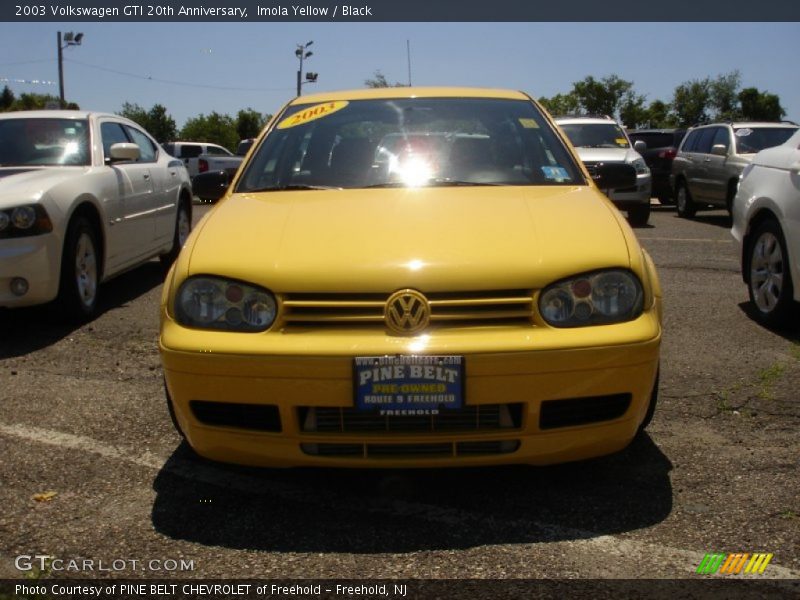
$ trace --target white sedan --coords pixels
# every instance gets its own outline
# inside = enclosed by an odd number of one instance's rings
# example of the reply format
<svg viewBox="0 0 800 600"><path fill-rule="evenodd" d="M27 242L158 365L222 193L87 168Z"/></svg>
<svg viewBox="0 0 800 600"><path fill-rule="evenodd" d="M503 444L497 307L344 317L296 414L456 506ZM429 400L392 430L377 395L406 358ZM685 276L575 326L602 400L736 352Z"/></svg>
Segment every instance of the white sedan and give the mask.
<svg viewBox="0 0 800 600"><path fill-rule="evenodd" d="M732 234L740 249L742 275L747 284L755 316L760 322L769 327L782 327L790 324L797 314L797 303L800 299L800 286L792 282L800 282L800 132L797 132L782 145L759 152L743 172L738 192L734 200Z"/></svg>
<svg viewBox="0 0 800 600"><path fill-rule="evenodd" d="M71 316L81 319L91 318L96 309L99 283L156 256L170 264L184 243L191 229L191 183L182 162L168 155L138 124L115 115L78 111L25 111L0 114L0 309L41 304L57 299Z"/></svg>

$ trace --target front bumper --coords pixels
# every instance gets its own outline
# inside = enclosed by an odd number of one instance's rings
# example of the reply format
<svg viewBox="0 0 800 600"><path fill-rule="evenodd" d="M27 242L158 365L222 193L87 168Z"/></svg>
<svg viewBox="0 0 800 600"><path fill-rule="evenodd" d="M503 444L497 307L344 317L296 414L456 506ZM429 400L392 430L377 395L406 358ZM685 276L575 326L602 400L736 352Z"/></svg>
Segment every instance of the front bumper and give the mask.
<svg viewBox="0 0 800 600"><path fill-rule="evenodd" d="M608 196L617 207L621 209L625 209L645 204L649 204L652 194L652 180L650 174L646 175L637 175L636 185L629 188L620 188L611 190Z"/></svg>
<svg viewBox="0 0 800 600"><path fill-rule="evenodd" d="M214 342L246 335L188 331L165 317L160 344L166 380L178 424L198 454L218 461L273 467L303 466L393 468L532 464L541 465L584 459L612 453L625 447L635 435L647 409L658 368L660 335L657 306L635 321L624 324L592 328L599 336L583 331L584 344L546 344L552 333L578 340L580 331L540 331L543 341L536 341L536 332L529 330L525 336L516 328L432 335L422 354L457 354L466 357L465 407L486 407L512 403L518 408L518 418L511 426L489 429L362 431L357 429L315 430L308 427L309 409L348 412L353 408L353 356L398 354L397 338L355 332L340 339L339 353L315 354L313 348L333 349L325 335L270 334L277 344L266 344L265 353L237 353L233 346ZM246 422L233 426L202 423L191 402L272 406L279 417L279 431L258 431ZM592 398L602 414L603 399L629 398L622 411L612 417L575 425L543 425L543 407L546 402ZM599 337L601 344L588 346L593 337ZM210 343L204 347L197 342L204 338ZM280 338L294 338L282 345ZM274 352L281 345L287 353ZM620 343L601 343L616 338Z"/></svg>
<svg viewBox="0 0 800 600"><path fill-rule="evenodd" d="M54 299L58 292L60 269L61 241L54 233L40 235L0 240L0 307L9 308L42 304ZM22 297L11 293L10 286L13 279L20 277L28 281L29 289Z"/></svg>

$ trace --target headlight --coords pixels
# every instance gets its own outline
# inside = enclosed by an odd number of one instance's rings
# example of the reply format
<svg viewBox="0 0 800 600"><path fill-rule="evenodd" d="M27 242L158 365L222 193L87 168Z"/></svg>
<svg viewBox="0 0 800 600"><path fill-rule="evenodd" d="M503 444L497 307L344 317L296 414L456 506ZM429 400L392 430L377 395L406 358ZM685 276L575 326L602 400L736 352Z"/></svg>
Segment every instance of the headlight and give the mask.
<svg viewBox="0 0 800 600"><path fill-rule="evenodd" d="M37 235L52 232L52 224L47 213L43 207L38 205L25 205L4 210L0 210L0 238L21 237Z"/></svg>
<svg viewBox="0 0 800 600"><path fill-rule="evenodd" d="M188 279L181 286L176 297L175 314L178 322L183 325L196 328L246 332L264 331L270 327L275 319L277 311L277 303L271 292L259 287L233 280L208 276L200 276Z"/></svg>
<svg viewBox="0 0 800 600"><path fill-rule="evenodd" d="M555 327L574 327L615 323L634 319L640 315L643 309L643 292L641 284L636 276L627 270L615 269L591 273L558 282L549 286L542 291L539 297L539 307L541 315L547 323Z"/></svg>
<svg viewBox="0 0 800 600"><path fill-rule="evenodd" d="M638 175L645 175L651 173L645 162L642 158L638 158L631 163L635 170Z"/></svg>

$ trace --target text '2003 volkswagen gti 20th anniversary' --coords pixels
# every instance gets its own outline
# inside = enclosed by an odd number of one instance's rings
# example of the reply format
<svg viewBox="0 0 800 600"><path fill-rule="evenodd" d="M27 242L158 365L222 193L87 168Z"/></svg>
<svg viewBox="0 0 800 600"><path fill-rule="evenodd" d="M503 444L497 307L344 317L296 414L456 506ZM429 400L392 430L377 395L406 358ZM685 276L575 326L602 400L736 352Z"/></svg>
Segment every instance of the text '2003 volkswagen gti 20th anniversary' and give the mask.
<svg viewBox="0 0 800 600"><path fill-rule="evenodd" d="M263 466L431 467L518 463L547 464L598 456L623 449L651 419L657 396L662 297L654 267L623 217L599 190L633 185L635 170L624 164L599 165L593 182L553 122L526 93L497 90L436 88L392 88L313 95L294 99L270 122L226 195L190 237L167 279L162 300L161 348L170 408L177 426L196 453L215 460Z"/></svg>

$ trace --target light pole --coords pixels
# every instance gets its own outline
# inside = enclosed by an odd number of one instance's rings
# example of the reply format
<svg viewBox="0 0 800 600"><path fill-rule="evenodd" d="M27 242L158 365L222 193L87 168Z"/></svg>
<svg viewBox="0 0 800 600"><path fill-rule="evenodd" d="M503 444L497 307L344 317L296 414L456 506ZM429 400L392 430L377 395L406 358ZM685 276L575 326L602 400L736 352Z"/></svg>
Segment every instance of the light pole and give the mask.
<svg viewBox="0 0 800 600"><path fill-rule="evenodd" d="M80 33L66 32L63 37L63 46L62 43L62 33L58 30L57 35L58 61L59 82L60 104L60 108L65 108L64 80L63 75L63 49L69 46L74 46L81 45L84 34Z"/></svg>
<svg viewBox="0 0 800 600"><path fill-rule="evenodd" d="M303 61L313 55L312 51L307 51L307 48L313 44L312 40L303 45L298 44L295 53L299 60L299 68L297 72L297 96L301 95L302 76L303 66ZM314 80L316 80L316 74L314 74Z"/></svg>

